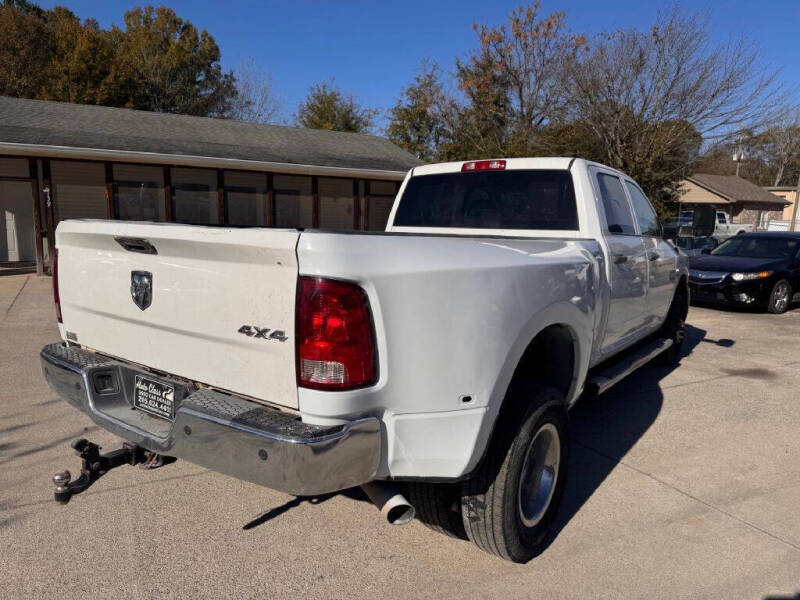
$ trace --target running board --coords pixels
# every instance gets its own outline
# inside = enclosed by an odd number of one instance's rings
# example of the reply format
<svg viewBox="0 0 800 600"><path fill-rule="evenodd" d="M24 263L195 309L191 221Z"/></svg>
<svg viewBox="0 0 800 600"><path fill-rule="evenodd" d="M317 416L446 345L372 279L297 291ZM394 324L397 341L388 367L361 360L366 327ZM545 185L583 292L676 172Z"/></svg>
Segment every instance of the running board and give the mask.
<svg viewBox="0 0 800 600"><path fill-rule="evenodd" d="M617 383L666 350L674 343L672 339L663 338L655 341L635 351L610 365L604 370L591 377L587 383L595 388L597 394L602 394Z"/></svg>

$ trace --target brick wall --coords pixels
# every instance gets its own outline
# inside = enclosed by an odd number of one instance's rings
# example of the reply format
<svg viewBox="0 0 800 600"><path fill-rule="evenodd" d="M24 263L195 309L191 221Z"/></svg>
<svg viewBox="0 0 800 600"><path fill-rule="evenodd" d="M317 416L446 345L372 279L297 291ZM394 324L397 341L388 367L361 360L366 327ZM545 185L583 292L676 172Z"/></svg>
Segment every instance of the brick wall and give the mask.
<svg viewBox="0 0 800 600"><path fill-rule="evenodd" d="M782 210L765 211L761 211L750 209L744 209L733 216L732 221L734 223L738 223L758 225L757 221L759 217L759 212L761 212L761 222L765 227L768 220L781 220L782 216Z"/></svg>

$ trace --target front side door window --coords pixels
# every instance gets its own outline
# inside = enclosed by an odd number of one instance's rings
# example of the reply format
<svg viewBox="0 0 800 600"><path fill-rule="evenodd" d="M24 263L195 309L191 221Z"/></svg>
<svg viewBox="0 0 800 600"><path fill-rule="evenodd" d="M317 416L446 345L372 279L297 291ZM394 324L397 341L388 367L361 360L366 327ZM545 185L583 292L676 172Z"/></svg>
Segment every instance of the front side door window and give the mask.
<svg viewBox="0 0 800 600"><path fill-rule="evenodd" d="M643 237L648 261L648 285L646 305L647 321L657 321L664 318L671 302L674 291L677 262L677 254L671 246L661 238L661 227L656 213L648 199L639 187L632 181L626 179L625 184L630 197L636 219Z"/></svg>
<svg viewBox="0 0 800 600"><path fill-rule="evenodd" d="M615 174L594 168L594 177L600 200L601 218L604 219L605 237L609 253L610 304L606 330L601 351L613 351L614 347L638 335L644 322L647 284L647 262L645 248L642 238L638 233L630 203L620 178Z"/></svg>
<svg viewBox="0 0 800 600"><path fill-rule="evenodd" d="M606 221L606 232L614 234L637 235L629 204L620 180L617 176L602 172L597 172L596 178L604 210Z"/></svg>

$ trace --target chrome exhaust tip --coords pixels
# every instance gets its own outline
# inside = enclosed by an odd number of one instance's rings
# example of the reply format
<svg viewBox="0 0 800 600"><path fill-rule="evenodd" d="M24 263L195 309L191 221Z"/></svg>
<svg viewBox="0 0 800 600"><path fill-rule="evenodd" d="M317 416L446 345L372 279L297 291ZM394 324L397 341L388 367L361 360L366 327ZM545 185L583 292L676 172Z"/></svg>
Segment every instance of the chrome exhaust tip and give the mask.
<svg viewBox="0 0 800 600"><path fill-rule="evenodd" d="M395 486L386 482L372 481L361 486L361 488L387 521L390 525L404 525L412 521L415 516L415 509L403 495L398 490Z"/></svg>

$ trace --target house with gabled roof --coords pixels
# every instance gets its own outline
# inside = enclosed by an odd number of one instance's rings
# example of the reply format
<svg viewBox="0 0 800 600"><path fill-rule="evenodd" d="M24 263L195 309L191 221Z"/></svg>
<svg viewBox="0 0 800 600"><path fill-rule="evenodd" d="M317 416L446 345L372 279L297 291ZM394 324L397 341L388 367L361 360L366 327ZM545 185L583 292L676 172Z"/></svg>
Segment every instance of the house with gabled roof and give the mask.
<svg viewBox="0 0 800 600"><path fill-rule="evenodd" d="M726 212L734 223L746 223L754 225L754 229L767 229L769 221L781 219L784 208L788 203L784 198L777 196L745 179L734 175L718 175L697 173L682 181L679 187L681 194L679 202L682 209L689 209L695 206L711 204Z"/></svg>

